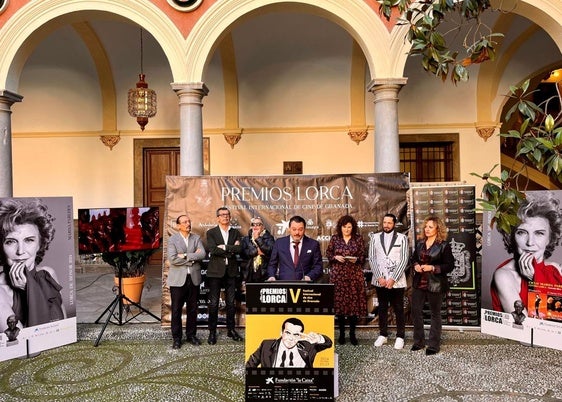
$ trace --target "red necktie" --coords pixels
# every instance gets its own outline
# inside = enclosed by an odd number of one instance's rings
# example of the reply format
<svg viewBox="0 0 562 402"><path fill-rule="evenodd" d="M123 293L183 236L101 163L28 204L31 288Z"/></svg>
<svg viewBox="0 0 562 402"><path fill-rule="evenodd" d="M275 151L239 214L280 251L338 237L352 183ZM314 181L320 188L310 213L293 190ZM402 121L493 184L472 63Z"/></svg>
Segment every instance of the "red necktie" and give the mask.
<svg viewBox="0 0 562 402"><path fill-rule="evenodd" d="M297 241L296 241L292 243L294 243L294 260L293 260L295 268L298 264L299 256L299 250L298 245L299 247L299 242Z"/></svg>

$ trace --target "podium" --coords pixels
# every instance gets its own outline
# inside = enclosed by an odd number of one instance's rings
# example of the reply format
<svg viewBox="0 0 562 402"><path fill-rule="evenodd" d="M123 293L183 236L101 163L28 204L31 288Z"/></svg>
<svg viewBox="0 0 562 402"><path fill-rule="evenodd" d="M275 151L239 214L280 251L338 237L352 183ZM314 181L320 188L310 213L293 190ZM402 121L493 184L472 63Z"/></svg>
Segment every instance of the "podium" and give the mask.
<svg viewBox="0 0 562 402"><path fill-rule="evenodd" d="M304 282L290 282L276 281L265 283L246 284L246 312L245 363L246 367L245 394L245 401L334 401L334 375L335 369L333 285Z"/></svg>

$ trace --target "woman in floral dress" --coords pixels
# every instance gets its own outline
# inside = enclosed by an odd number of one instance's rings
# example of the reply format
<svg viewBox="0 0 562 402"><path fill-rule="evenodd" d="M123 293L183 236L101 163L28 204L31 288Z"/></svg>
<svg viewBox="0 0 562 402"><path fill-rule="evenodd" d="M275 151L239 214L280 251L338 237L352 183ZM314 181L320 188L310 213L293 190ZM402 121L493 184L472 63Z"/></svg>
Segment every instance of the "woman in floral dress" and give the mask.
<svg viewBox="0 0 562 402"><path fill-rule="evenodd" d="M354 345L358 344L355 331L359 316L366 315L366 297L363 267L365 260L365 245L362 237L358 232L357 221L349 215L344 215L337 221L336 232L331 238L326 253L331 269L330 282L334 284L334 305L340 333L338 340L339 344L345 344L345 324L346 316L349 320L349 332L350 342Z"/></svg>

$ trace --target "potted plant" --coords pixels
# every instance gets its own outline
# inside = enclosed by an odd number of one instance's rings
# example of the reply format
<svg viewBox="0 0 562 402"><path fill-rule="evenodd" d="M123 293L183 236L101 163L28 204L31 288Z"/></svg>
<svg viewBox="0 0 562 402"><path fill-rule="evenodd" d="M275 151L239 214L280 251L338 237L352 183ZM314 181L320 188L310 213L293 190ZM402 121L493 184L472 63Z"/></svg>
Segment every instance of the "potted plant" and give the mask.
<svg viewBox="0 0 562 402"><path fill-rule="evenodd" d="M127 298L136 303L140 303L140 301L145 280L145 268L150 257L157 249L146 249L142 250L115 252L106 252L102 253L102 260L110 265L114 268L115 279L115 286L119 285L121 279L121 293L126 296L125 302L127 305Z"/></svg>

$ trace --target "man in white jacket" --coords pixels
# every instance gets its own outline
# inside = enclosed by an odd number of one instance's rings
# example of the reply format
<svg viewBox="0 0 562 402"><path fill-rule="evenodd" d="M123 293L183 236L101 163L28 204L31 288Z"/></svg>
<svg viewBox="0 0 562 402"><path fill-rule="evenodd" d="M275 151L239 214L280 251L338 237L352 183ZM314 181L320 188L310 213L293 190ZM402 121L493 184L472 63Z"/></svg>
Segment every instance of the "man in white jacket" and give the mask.
<svg viewBox="0 0 562 402"><path fill-rule="evenodd" d="M370 233L369 260L370 266L373 273L372 282L375 285L379 304L379 336L373 346L379 347L387 343L388 337L388 306L392 306L396 319L397 332L394 349L402 349L404 345L405 329L404 304L404 294L407 284L405 272L409 258L408 237L395 231L395 227L397 219L395 215L388 213L383 217L383 231L379 233Z"/></svg>

